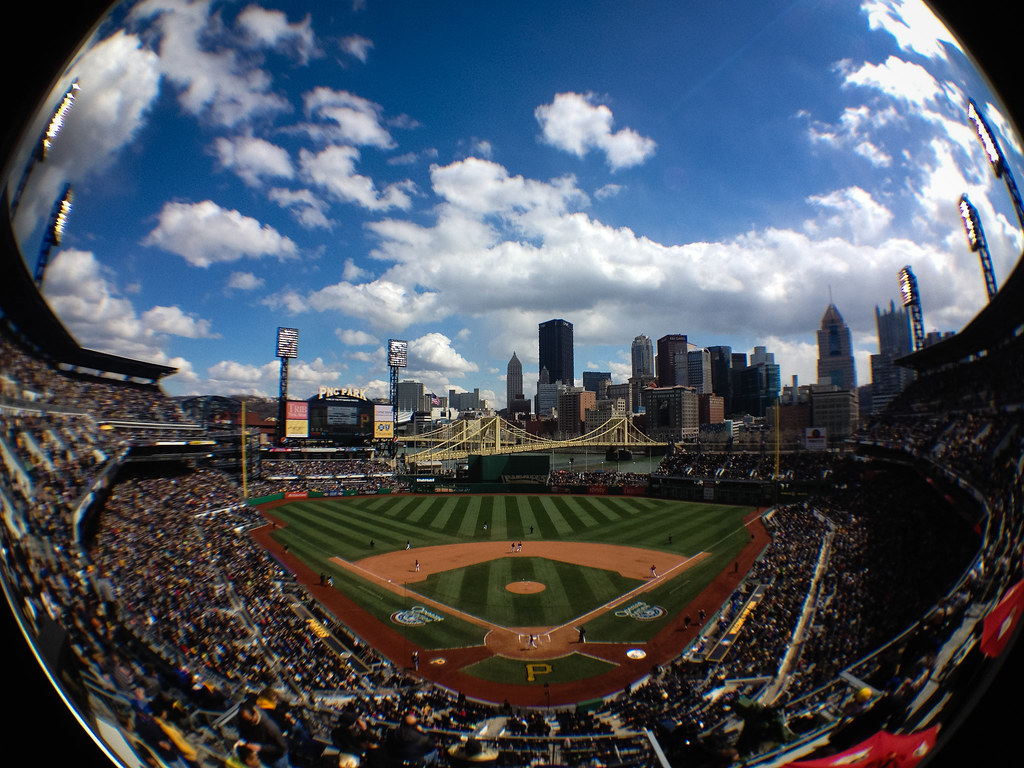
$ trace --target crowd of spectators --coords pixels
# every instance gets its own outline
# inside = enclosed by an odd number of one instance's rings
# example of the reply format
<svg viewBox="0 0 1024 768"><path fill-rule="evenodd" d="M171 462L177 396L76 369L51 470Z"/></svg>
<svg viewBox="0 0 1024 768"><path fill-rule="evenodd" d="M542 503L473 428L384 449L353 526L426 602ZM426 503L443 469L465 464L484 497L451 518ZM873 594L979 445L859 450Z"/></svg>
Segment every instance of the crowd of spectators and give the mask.
<svg viewBox="0 0 1024 768"><path fill-rule="evenodd" d="M697 451L678 447L674 452L665 457L652 474L659 476L713 479L767 481L774 478L776 458L774 453ZM781 453L778 458L778 471L780 479L813 480L828 480L834 459L831 454L823 452L802 451Z"/></svg>
<svg viewBox="0 0 1024 768"><path fill-rule="evenodd" d="M149 422L167 424L182 424L187 421L178 404L164 393L156 383L142 383L63 369L59 365L48 363L40 356L28 353L12 339L0 332L0 393L17 401L42 404L63 410L86 413L100 421Z"/></svg>
<svg viewBox="0 0 1024 768"><path fill-rule="evenodd" d="M323 493L339 492L376 493L383 491L397 492L408 489L407 484L400 480L389 463L376 459L275 459L262 458L260 464L259 479L252 484L250 491L253 497L265 496L277 493L317 491Z"/></svg>
<svg viewBox="0 0 1024 768"><path fill-rule="evenodd" d="M604 471L575 471L557 470L550 473L548 480L550 486L566 487L577 486L631 487L646 487L650 478L647 473Z"/></svg>

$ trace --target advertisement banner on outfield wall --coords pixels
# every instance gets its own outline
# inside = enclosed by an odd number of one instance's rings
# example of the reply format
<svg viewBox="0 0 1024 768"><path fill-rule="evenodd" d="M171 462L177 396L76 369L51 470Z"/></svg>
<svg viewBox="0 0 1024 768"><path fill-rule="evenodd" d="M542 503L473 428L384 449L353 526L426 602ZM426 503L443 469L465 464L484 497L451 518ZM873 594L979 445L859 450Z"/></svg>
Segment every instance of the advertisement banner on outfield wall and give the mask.
<svg viewBox="0 0 1024 768"><path fill-rule="evenodd" d="M804 441L805 449L811 451L823 451L827 450L827 429L823 427L811 427L805 429Z"/></svg>

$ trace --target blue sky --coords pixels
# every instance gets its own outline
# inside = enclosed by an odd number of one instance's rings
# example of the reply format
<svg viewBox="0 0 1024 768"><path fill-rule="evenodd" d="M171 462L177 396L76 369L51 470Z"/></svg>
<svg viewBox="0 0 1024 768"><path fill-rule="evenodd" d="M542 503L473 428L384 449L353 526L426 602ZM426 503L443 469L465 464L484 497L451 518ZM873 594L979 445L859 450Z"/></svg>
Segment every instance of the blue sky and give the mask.
<svg viewBox="0 0 1024 768"><path fill-rule="evenodd" d="M52 254L43 293L69 329L86 347L177 366L164 385L171 394L277 393L276 328L299 328L299 356L290 369L291 395L307 398L319 385L365 387L371 395L387 395L386 339L409 340L410 365L403 375L440 394L476 389L502 408L506 365L514 350L523 363L526 395L535 391L538 323L558 316L575 323L576 371L605 370L626 381L632 337L684 333L698 346L727 345L748 354L759 344L775 354L785 383L815 381L815 332L831 296L853 331L859 384L870 382L868 355L877 350L873 309L898 299L896 272L909 263L919 280L926 331L959 329L981 309L986 295L977 257L968 250L956 205L964 192L978 208L1000 285L1016 262L1023 239L1003 184L992 175L966 116L968 97L981 104L1015 170L1022 151L998 101L950 33L918 2L547 2L190 2L156 0L121 6L87 43L54 87L53 104L76 77L81 89L52 155L34 169L14 223L30 268L34 266L47 213L67 182L75 188L75 205L60 252Z"/></svg>

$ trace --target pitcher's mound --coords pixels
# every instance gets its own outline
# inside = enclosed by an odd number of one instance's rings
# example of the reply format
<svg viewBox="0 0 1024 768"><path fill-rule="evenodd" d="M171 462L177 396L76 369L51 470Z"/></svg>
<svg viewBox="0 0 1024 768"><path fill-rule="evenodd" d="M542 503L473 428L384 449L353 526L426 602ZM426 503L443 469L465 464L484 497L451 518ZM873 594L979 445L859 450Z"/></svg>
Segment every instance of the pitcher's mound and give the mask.
<svg viewBox="0 0 1024 768"><path fill-rule="evenodd" d="M546 585L539 582L529 581L525 581L512 582L506 585L505 589L511 593L520 594L533 594L538 593L546 589Z"/></svg>

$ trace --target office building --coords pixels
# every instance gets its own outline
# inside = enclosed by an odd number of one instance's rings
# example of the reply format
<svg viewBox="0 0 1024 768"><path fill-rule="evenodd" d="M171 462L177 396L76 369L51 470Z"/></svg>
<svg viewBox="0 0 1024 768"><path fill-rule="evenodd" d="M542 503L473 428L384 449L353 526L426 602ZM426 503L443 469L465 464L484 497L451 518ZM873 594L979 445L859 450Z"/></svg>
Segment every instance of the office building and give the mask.
<svg viewBox="0 0 1024 768"><path fill-rule="evenodd" d="M604 396L601 390L611 384L612 376L610 372L584 371L582 375L583 388L596 394L600 398Z"/></svg>
<svg viewBox="0 0 1024 768"><path fill-rule="evenodd" d="M522 365L514 351L512 357L508 363L507 367L506 384L506 408L511 408L512 402L524 399L523 390L523 374Z"/></svg>
<svg viewBox="0 0 1024 768"><path fill-rule="evenodd" d="M909 310L904 307L897 308L894 302L890 302L889 311L882 311L876 306L875 310L879 352L870 357L872 383L871 388L870 413L882 412L894 398L900 394L913 379L913 370L895 365L895 360L911 353L913 349ZM861 412L867 412L867 403L861 398Z"/></svg>
<svg viewBox="0 0 1024 768"><path fill-rule="evenodd" d="M565 385L574 386L574 348L572 323L562 319L553 319L539 324L539 356L538 369L547 369L550 382L560 382Z"/></svg>
<svg viewBox="0 0 1024 768"><path fill-rule="evenodd" d="M423 410L424 388L423 383L414 381L399 381L397 388L397 408L399 412L414 411Z"/></svg>
<svg viewBox="0 0 1024 768"><path fill-rule="evenodd" d="M643 390L643 398L646 415L646 433L655 440L673 442L696 442L699 432L699 408L698 395L692 388L680 386L670 387L650 387Z"/></svg>
<svg viewBox="0 0 1024 768"><path fill-rule="evenodd" d="M690 348L685 334L669 334L657 339L656 374L659 387L670 387L679 384L685 384L686 356ZM680 373L680 363L682 367Z"/></svg>
<svg viewBox="0 0 1024 768"><path fill-rule="evenodd" d="M817 384L835 386L843 390L856 391L856 380L850 328L846 325L836 306L830 302L822 318L820 327L817 333L818 351L817 374Z"/></svg>
<svg viewBox="0 0 1024 768"><path fill-rule="evenodd" d="M708 348L711 366L711 391L723 398L725 414L732 413L732 381L731 377L732 361L732 351L730 346L713 346Z"/></svg>
<svg viewBox="0 0 1024 768"><path fill-rule="evenodd" d="M559 434L565 437L569 437L582 434L584 430L586 415L587 411L595 407L596 401L596 394L581 387L564 386L559 389L557 397L557 417Z"/></svg>
<svg viewBox="0 0 1024 768"><path fill-rule="evenodd" d="M686 385L694 388L698 394L711 394L712 390L712 378L710 349L702 348L687 352L687 374Z"/></svg>
<svg viewBox="0 0 1024 768"><path fill-rule="evenodd" d="M631 378L654 377L654 354L652 340L647 336L642 334L635 337L631 345Z"/></svg>

